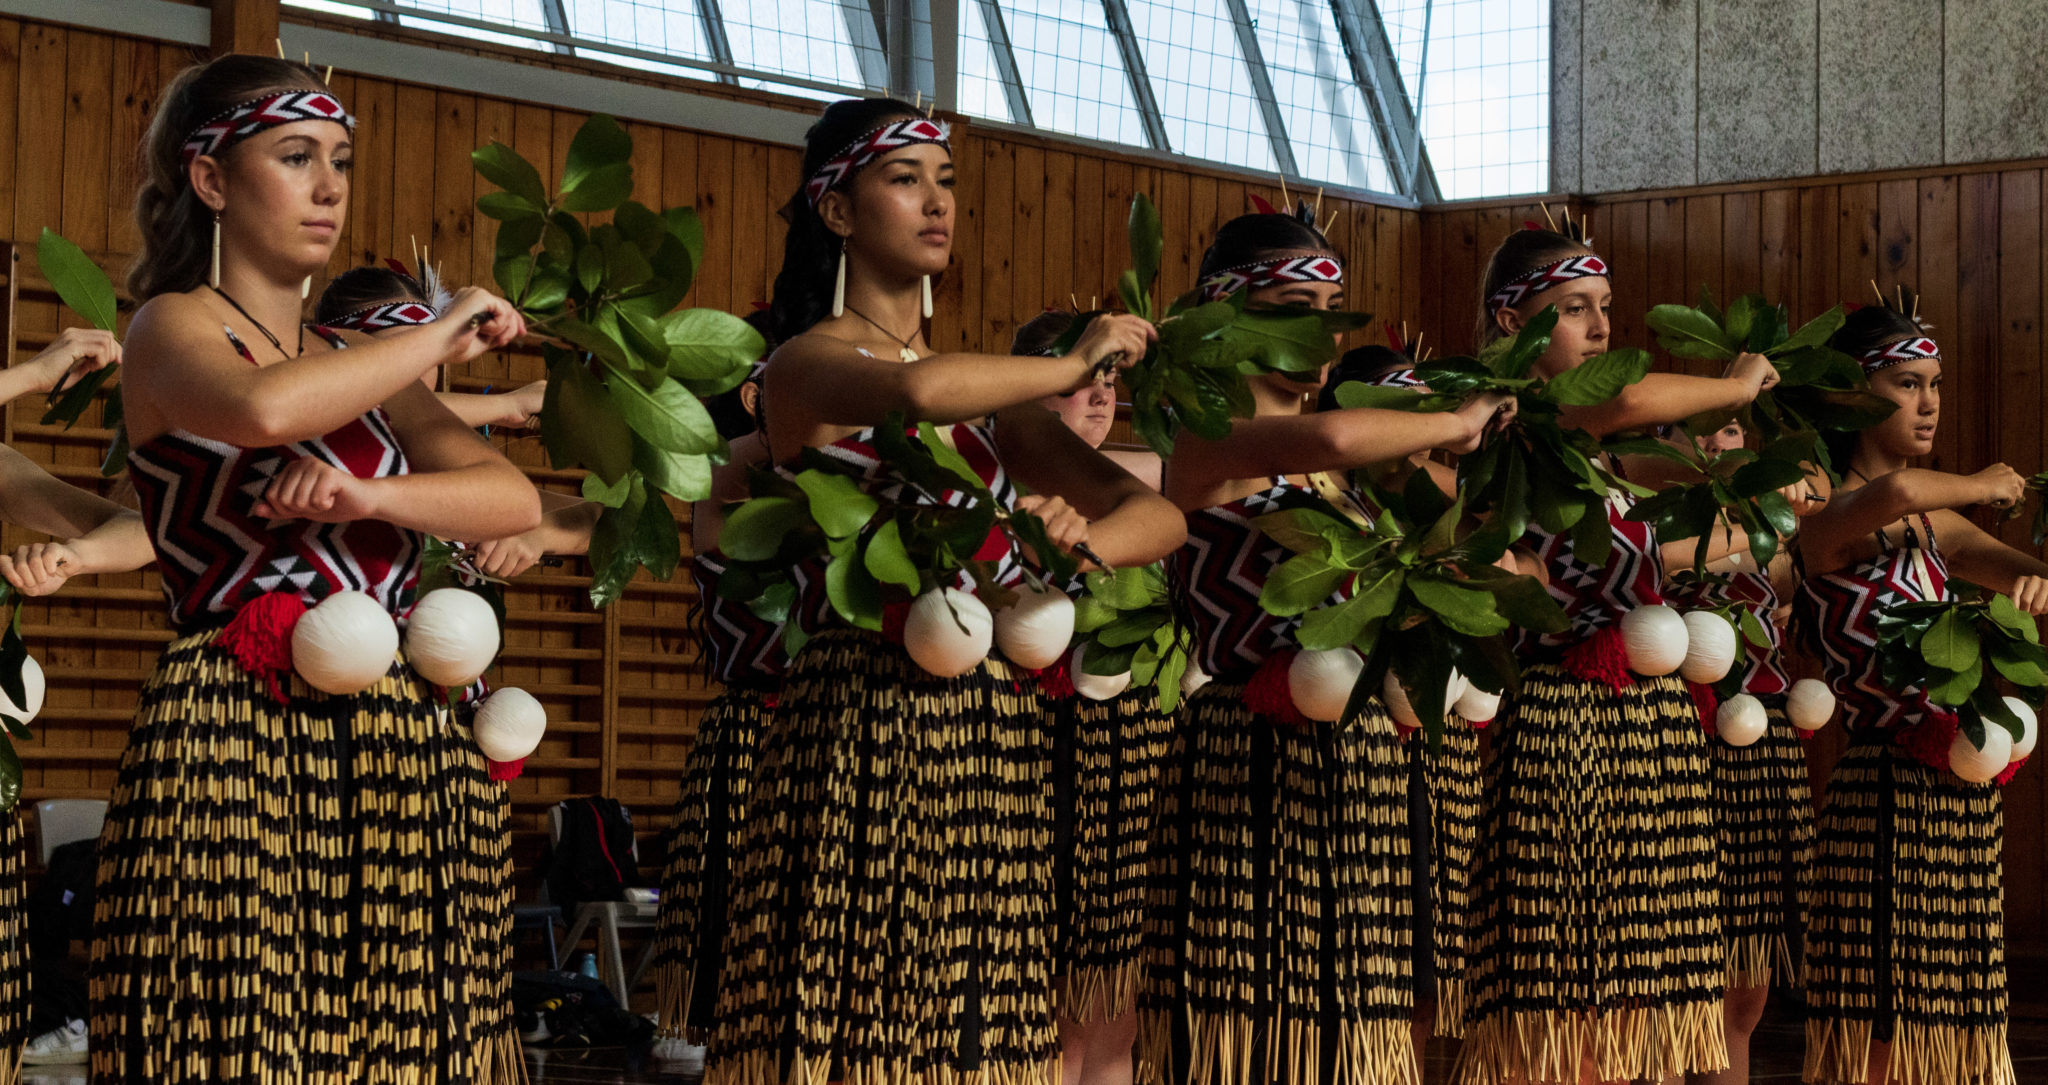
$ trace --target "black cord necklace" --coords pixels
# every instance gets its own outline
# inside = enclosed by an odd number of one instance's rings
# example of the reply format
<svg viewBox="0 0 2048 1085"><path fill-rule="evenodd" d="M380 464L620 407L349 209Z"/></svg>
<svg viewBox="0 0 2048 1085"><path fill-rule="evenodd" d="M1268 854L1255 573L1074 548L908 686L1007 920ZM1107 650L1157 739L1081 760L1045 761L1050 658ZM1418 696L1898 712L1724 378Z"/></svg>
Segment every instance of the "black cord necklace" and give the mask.
<svg viewBox="0 0 2048 1085"><path fill-rule="evenodd" d="M878 330L901 344L900 359L906 363L918 361L920 356L909 339L898 336L864 313L849 304L845 306L846 310L855 314Z"/></svg>
<svg viewBox="0 0 2048 1085"><path fill-rule="evenodd" d="M210 288L230 304L234 309L254 326L280 353L287 360L297 356L284 351L280 340L261 322L255 318L229 294L219 286L209 284ZM298 331L298 355L304 355L304 324L300 323Z"/></svg>

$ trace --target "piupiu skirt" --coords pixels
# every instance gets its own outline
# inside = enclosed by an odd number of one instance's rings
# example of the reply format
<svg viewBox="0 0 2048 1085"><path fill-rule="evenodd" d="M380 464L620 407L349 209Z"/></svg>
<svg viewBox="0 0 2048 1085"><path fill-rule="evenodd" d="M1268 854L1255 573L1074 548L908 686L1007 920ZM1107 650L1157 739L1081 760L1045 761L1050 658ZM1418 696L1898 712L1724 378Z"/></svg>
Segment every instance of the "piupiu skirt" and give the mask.
<svg viewBox="0 0 2048 1085"><path fill-rule="evenodd" d="M1245 705L1245 685L1215 681L1191 695L1169 767L1154 854L1155 900L1141 997L1140 1080L1195 1085L1401 1085L1421 1080L1409 1025L1414 1007L1408 761L1392 721L1378 703L1341 725L1294 726L1258 715Z"/></svg>
<svg viewBox="0 0 2048 1085"><path fill-rule="evenodd" d="M1712 758L1712 792L1720 871L1721 912L1727 959L1727 987L1769 987L1775 965L1783 964L1796 983L1791 949L1799 944L1805 924L1814 838L1814 820L1805 753L1799 734L1785 715L1782 696L1765 695L1769 725L1764 735L1747 747L1735 747L1712 737L1708 743Z"/></svg>
<svg viewBox="0 0 2048 1085"><path fill-rule="evenodd" d="M1471 908L1471 869L1481 813L1480 733L1469 722L1452 718L1435 750L1424 734L1414 734L1407 740L1412 786L1417 789L1411 810L1415 833L1428 835L1419 850L1426 861L1415 872L1428 893L1416 926L1417 947L1416 970L1419 997L1434 999L1433 1032L1444 1037L1461 1035L1467 1009L1466 946Z"/></svg>
<svg viewBox="0 0 2048 1085"><path fill-rule="evenodd" d="M815 635L793 661L763 741L740 842L726 963L717 1004L707 1081L714 1085L954 1085L1040 1085L1057 1080L1058 1055L1052 1003L1052 741L1035 692L1014 681L1007 665L993 660L956 679L936 678L915 665L901 647L872 634L835 629Z"/></svg>
<svg viewBox="0 0 2048 1085"><path fill-rule="evenodd" d="M0 1083L17 1081L30 1018L30 977L29 944L26 927L27 876L26 834L22 831L20 807L0 813Z"/></svg>
<svg viewBox="0 0 2048 1085"><path fill-rule="evenodd" d="M1174 729L1173 715L1160 710L1156 689L1147 688L1102 701L1076 696L1046 699L1055 742L1054 769L1056 905L1055 961L1056 1007L1061 1018L1085 1022L1119 1017L1134 1009L1143 956L1144 923L1148 900L1149 855L1160 779Z"/></svg>
<svg viewBox="0 0 2048 1085"><path fill-rule="evenodd" d="M502 797L469 733L431 700L430 688L400 661L370 691L347 697L320 695L292 676L289 705L281 705L206 632L173 642L144 687L100 842L91 971L91 1063L94 1082L494 1083L520 1079L522 1064L502 1006L510 879L502 837Z"/></svg>
<svg viewBox="0 0 2048 1085"><path fill-rule="evenodd" d="M1484 812L1474 871L1474 907L1467 950L1470 1007L1456 1078L1463 1085L1484 1085L1515 1080L1578 1083L1582 1059L1591 1062L1599 1081L1658 1079L1677 1073L1716 1070L1727 1064L1721 1005L1725 973L1711 785L1711 759L1693 701L1678 677L1640 678L1620 692L1541 663L1524 669L1521 691L1504 706L1487 758Z"/></svg>
<svg viewBox="0 0 2048 1085"><path fill-rule="evenodd" d="M656 931L655 968L660 1026L664 1035L693 1038L707 1037L723 962L737 837L745 815L746 799L761 736L767 717L765 689L729 688L705 707L685 766L680 794L668 838L667 860L662 874Z"/></svg>
<svg viewBox="0 0 2048 1085"><path fill-rule="evenodd" d="M1889 1043L1889 1080L1897 1085L2012 1085L2016 1078L2007 1043L2007 984L2002 923L2001 792L1994 785L1967 783L1948 771L1929 767L1890 742L1888 733L1858 732L1832 775L1818 821L1814 895L1806 947L1807 1038L1804 1080L1815 1085L1851 1085L1869 1080L1871 1041Z"/></svg>

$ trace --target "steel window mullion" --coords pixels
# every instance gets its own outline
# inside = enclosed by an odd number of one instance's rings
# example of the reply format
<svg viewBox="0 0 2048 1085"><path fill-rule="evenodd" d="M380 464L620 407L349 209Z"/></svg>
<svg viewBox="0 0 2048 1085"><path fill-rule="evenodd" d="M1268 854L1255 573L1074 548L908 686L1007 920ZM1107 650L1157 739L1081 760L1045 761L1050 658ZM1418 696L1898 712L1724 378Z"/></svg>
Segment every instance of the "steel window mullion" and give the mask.
<svg viewBox="0 0 2048 1085"><path fill-rule="evenodd" d="M1226 0L1253 90L1266 126L1273 153L1279 170L1283 175L1298 178L1300 174L1286 128L1256 34L1256 28L1245 0Z"/></svg>
<svg viewBox="0 0 2048 1085"><path fill-rule="evenodd" d="M1171 152L1172 147L1157 100L1153 92L1143 57L1125 0L1102 0L1105 18L1123 62L1135 105L1152 149Z"/></svg>
<svg viewBox="0 0 2048 1085"><path fill-rule="evenodd" d="M976 0L997 69L1003 85L1006 100L1013 123L1029 126L1035 126L1029 102L1011 41L997 0Z"/></svg>
<svg viewBox="0 0 2048 1085"><path fill-rule="evenodd" d="M887 92L890 88L888 59L881 35L884 24L882 14L866 0L841 0L841 9L848 32L850 45L860 68L863 82L869 89Z"/></svg>
<svg viewBox="0 0 2048 1085"><path fill-rule="evenodd" d="M696 6L705 37L707 47L714 61L723 65L736 66L725 27L722 9L718 0L696 0ZM738 82L734 76L722 72L717 74L718 82L734 85Z"/></svg>
<svg viewBox="0 0 2048 1085"><path fill-rule="evenodd" d="M1368 104L1368 112L1390 164L1390 171L1401 194L1426 203L1441 198L1419 131L1419 117L1402 80L1385 27L1374 0L1328 0L1353 77Z"/></svg>

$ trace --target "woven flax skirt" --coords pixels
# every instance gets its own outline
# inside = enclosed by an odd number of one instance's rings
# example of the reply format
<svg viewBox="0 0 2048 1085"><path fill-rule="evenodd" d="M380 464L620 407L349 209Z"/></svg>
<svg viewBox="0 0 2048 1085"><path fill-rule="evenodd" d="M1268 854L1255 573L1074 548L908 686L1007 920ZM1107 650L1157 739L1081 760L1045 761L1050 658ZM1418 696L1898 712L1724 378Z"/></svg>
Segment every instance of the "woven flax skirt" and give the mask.
<svg viewBox="0 0 2048 1085"><path fill-rule="evenodd" d="M918 668L901 648L869 633L830 631L814 636L794 661L765 734L740 842L730 931L707 1078L711 1085L968 1085L1038 1085L1058 1079L1052 1003L1051 740L1034 692L1022 689L1004 664L992 661L957 679L937 679Z"/></svg>
<svg viewBox="0 0 2048 1085"><path fill-rule="evenodd" d="M1803 743L1783 712L1783 697L1766 697L1769 726L1764 736L1745 748L1710 739L1713 803L1721 878L1721 912L1727 951L1727 985L1732 988L1770 986L1775 965L1784 965L1796 983L1790 950L1805 927L1805 901L1809 891L1814 834L1814 819Z"/></svg>
<svg viewBox="0 0 2048 1085"><path fill-rule="evenodd" d="M705 708L684 771L661 882L655 957L657 1006L664 1035L694 1038L707 1035L724 957L735 842L744 817L747 792L766 715L764 691L736 688L724 692Z"/></svg>
<svg viewBox="0 0 2048 1085"><path fill-rule="evenodd" d="M1885 734L1859 734L1832 777L1819 821L1811 923L1806 952L1808 1013L1805 1081L1819 1085L1853 1085L1867 1080L1871 1041L1890 1043L1890 1080L1901 1085L2012 1085L2016 1078L2007 1043L2007 995L2002 922L2001 793L1994 785L1966 783L1947 771L1930 768L1892 745Z"/></svg>
<svg viewBox="0 0 2048 1085"><path fill-rule="evenodd" d="M1168 780L1154 856L1155 904L1148 925L1148 967L1141 996L1140 1079L1194 1085L1402 1085L1420 1080L1409 1026L1415 1000L1410 960L1412 916L1407 755L1380 705L1340 725L1297 727L1256 715L1244 704L1244 685L1216 681L1191 696Z"/></svg>
<svg viewBox="0 0 2048 1085"><path fill-rule="evenodd" d="M1471 1009L1456 1077L1462 1085L1488 1085L1509 1080L1578 1083L1582 1059L1590 1062L1601 1081L1650 1079L1721 1068L1727 1060L1721 1009L1725 970L1710 785L1710 758L1692 699L1677 677L1641 679L1620 692L1541 664L1524 670L1521 694L1504 708L1488 759L1485 811L1474 873L1475 903L1468 944Z"/></svg>
<svg viewBox="0 0 2048 1085"><path fill-rule="evenodd" d="M428 689L401 661L368 692L350 697L323 696L292 677L289 707L279 705L206 633L172 643L145 687L101 838L91 974L92 1077L95 1082L493 1083L519 1079L522 1067L503 1003L509 876L502 839L502 787L490 781L472 739L429 700Z"/></svg>
<svg viewBox="0 0 2048 1085"><path fill-rule="evenodd" d="M1424 791L1420 812L1428 816L1415 830L1429 834L1427 914L1418 921L1417 931L1428 933L1428 973L1434 980L1433 990L1424 985L1418 992L1422 998L1434 997L1433 1032L1440 1036L1461 1036L1467 1008L1466 949L1471 906L1470 877L1481 812L1480 734L1469 722L1452 719L1434 751L1423 734L1409 737L1407 744L1413 772ZM1418 960L1418 980L1426 978Z"/></svg>

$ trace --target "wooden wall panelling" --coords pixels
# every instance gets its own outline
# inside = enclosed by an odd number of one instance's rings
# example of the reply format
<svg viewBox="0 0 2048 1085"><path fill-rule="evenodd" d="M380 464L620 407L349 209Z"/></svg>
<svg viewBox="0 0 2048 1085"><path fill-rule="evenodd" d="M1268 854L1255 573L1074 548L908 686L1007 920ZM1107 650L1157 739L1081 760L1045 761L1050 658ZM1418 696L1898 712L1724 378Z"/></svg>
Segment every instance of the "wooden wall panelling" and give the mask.
<svg viewBox="0 0 2048 1085"><path fill-rule="evenodd" d="M983 347L992 353L1007 353L1017 327L1043 311L1050 301L1045 276L1045 150L1039 146L1017 146L1003 166L1013 178L1010 224L1010 292L1000 308L1005 326L994 331Z"/></svg>
<svg viewBox="0 0 2048 1085"><path fill-rule="evenodd" d="M967 346L969 350L1005 353L1014 319L1013 310L1014 272L1018 233L1028 222L1002 211L1014 206L1016 195L1014 167L1016 148L1008 143L984 138L979 141L981 153L977 172L981 175L982 203L987 210L981 217L980 294L980 315Z"/></svg>

